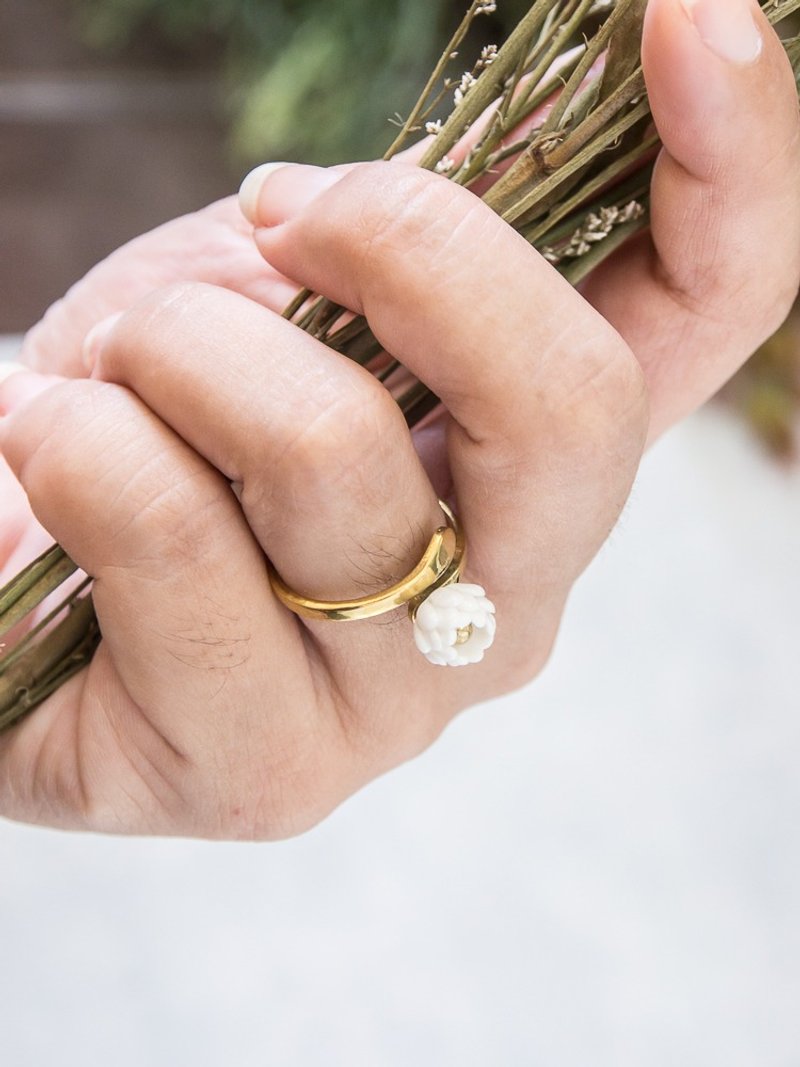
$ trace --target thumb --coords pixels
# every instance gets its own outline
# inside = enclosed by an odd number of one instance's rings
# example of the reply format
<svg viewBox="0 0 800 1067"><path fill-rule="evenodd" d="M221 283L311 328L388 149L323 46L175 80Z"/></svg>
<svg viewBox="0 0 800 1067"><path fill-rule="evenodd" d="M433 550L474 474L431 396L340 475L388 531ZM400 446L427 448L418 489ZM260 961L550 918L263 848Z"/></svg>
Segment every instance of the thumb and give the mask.
<svg viewBox="0 0 800 1067"><path fill-rule="evenodd" d="M650 0L645 21L643 60L654 119L665 147L654 177L652 226L664 284L696 310L729 311L735 324L752 327L751 344L758 344L784 317L797 286L800 227L797 208L798 148L798 110L794 76L782 45L755 0ZM754 276L766 268L768 282L754 286Z"/></svg>
<svg viewBox="0 0 800 1067"><path fill-rule="evenodd" d="M654 436L708 399L782 322L795 298L800 277L800 198L796 195L800 162L800 124L795 78L782 44L755 0L648 0L643 39L643 63L654 120L664 145L654 172L651 206L652 240L641 238L608 262L587 281L585 295L617 329L640 358L649 386Z"/></svg>

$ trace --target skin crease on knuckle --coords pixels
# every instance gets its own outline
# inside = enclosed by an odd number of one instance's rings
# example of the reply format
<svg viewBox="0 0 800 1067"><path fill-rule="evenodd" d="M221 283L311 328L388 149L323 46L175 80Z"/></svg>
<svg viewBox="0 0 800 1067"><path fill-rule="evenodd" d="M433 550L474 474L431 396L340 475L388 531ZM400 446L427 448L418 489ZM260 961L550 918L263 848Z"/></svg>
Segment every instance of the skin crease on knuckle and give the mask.
<svg viewBox="0 0 800 1067"><path fill-rule="evenodd" d="M695 211L685 213L675 221L667 233L661 228L661 255L652 259L656 280L681 312L685 312L702 322L715 322L723 328L739 322L755 339L753 348L771 334L772 309L766 305L774 303L775 283L782 289L784 278L773 277L769 264L759 265L758 283L754 288L751 249L754 245L753 234L744 228L740 238L741 254L736 257L725 251L725 266L721 263L726 220L739 210L722 184L707 184ZM694 233L696 245L704 250L702 257L688 258L683 255L687 232ZM680 166L667 159L660 164L665 167Z"/></svg>
<svg viewBox="0 0 800 1067"><path fill-rule="evenodd" d="M325 244L341 249L345 259L353 260L354 289L352 296L355 311L365 312L361 297L369 299L376 286L391 278L395 286L402 285L406 267L424 254L426 262L425 276L431 286L437 283L452 287L458 284L460 232L467 224L479 228L475 220L484 215L500 229L500 225L482 204L465 192L454 199L452 184L442 177L408 166L381 163L365 165L347 175L317 204L313 205L307 221L310 225L302 238L315 243L314 228L325 234ZM441 271L436 267L440 259L444 261Z"/></svg>
<svg viewBox="0 0 800 1067"><path fill-rule="evenodd" d="M320 507L326 512L338 506L343 494L355 493L360 500L377 480L383 492L384 481L380 473L397 467L399 409L382 386L360 381L358 387L342 390L321 407L315 405L290 439L282 443L277 454L270 456L271 477L266 481L257 470L251 483L257 487L256 492L269 492L277 509L286 501L301 512L317 513Z"/></svg>
<svg viewBox="0 0 800 1067"><path fill-rule="evenodd" d="M349 227L338 228L336 216L326 216L337 228L337 236L359 252L359 276L369 279L377 270L382 277L396 255L405 256L417 249L435 220L440 220L443 212L452 214L452 187L441 179L412 167L403 167L403 174L385 164L370 164L342 178L338 192L355 206L348 211L349 216L355 215L355 235Z"/></svg>
<svg viewBox="0 0 800 1067"><path fill-rule="evenodd" d="M183 320L192 316L196 309L203 309L207 301L214 298L215 291L214 287L201 282L178 282L157 291L143 299L133 312L130 323L131 335L137 337L141 345L146 347L151 333L156 337L158 348L169 341L170 332L180 330Z"/></svg>
<svg viewBox="0 0 800 1067"><path fill-rule="evenodd" d="M91 458L97 449L103 450L114 443L114 421L106 418L106 397L101 398L101 391L114 388L73 381L54 386L28 403L24 409L14 414L10 433L4 442L5 453L36 510L38 501L54 501L54 508L69 510L73 505L74 493L65 474L78 479L83 475L92 476ZM67 472L65 462L67 454L72 458Z"/></svg>
<svg viewBox="0 0 800 1067"><path fill-rule="evenodd" d="M148 573L155 579L166 575L175 567L185 567L206 554L206 547L218 542L227 526L235 522L235 509L221 478L195 456L187 463L177 442L166 440L154 442L144 451L136 438L137 423L146 433L148 422L137 402L119 404L106 413L110 436L113 441L112 415L116 413L125 418L129 429L125 441L116 447L113 464L107 464L96 490L106 481L109 487L98 531L102 536L109 561L118 567L123 550L115 546L137 543L147 552L125 562L126 568L134 569L141 575ZM133 398L125 391L123 399ZM103 576L100 568L95 577Z"/></svg>
<svg viewBox="0 0 800 1067"><path fill-rule="evenodd" d="M511 404L502 425L497 427L497 432L472 441L472 455L483 463L492 478L506 483L515 478L517 465L524 462L532 446L532 427L538 449L542 447L543 433L547 434L556 465L571 468L588 466L605 470L611 465L613 480L628 482L638 465L646 438L649 412L647 392L642 369L630 350L613 330L601 329L587 336L584 330L575 330L561 341L570 345L571 362L569 372L543 383L541 387L521 390L517 402Z"/></svg>
<svg viewBox="0 0 800 1067"><path fill-rule="evenodd" d="M131 374L156 373L159 360L168 360L171 338L180 336L186 322L206 315L209 303L217 299L219 294L216 287L200 282L180 282L154 291L141 299L131 308L126 311L103 346L93 372L93 377L113 380L119 376L123 381Z"/></svg>

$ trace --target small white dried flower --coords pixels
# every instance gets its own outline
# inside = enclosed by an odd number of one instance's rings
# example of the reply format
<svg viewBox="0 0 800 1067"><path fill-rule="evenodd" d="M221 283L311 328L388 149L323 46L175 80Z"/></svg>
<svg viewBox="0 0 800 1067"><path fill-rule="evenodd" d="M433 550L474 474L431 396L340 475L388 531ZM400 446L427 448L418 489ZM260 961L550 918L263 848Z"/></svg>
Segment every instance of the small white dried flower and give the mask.
<svg viewBox="0 0 800 1067"><path fill-rule="evenodd" d="M495 608L481 586L459 583L438 588L425 599L418 609L414 618L414 637L417 647L432 664L444 666L461 666L481 662L485 652L493 643L496 631Z"/></svg>
<svg viewBox="0 0 800 1067"><path fill-rule="evenodd" d="M425 132L429 135L436 136L442 131L443 125L441 120L431 121L425 123Z"/></svg>
<svg viewBox="0 0 800 1067"><path fill-rule="evenodd" d="M476 84L477 80L471 72L465 72L462 76L459 84L454 93L454 101L456 106L460 105L472 87Z"/></svg>
<svg viewBox="0 0 800 1067"><path fill-rule="evenodd" d="M604 240L618 227L642 217L645 212L644 207L635 200L620 208L613 205L599 209L599 213L589 213L582 226L575 231L567 244L557 250L548 246L541 249L542 256L550 263L556 265L567 259L583 257L591 250L592 245Z"/></svg>
<svg viewBox="0 0 800 1067"><path fill-rule="evenodd" d="M446 175L451 173L456 165L455 160L445 155L435 166L435 172L439 174Z"/></svg>
<svg viewBox="0 0 800 1067"><path fill-rule="evenodd" d="M496 12L497 8L497 4L496 0L479 0L479 2L475 12L476 15L489 14Z"/></svg>
<svg viewBox="0 0 800 1067"><path fill-rule="evenodd" d="M617 223L620 224L637 220L643 217L645 213L645 209L642 204L634 200L629 203L625 208L621 210L617 218Z"/></svg>
<svg viewBox="0 0 800 1067"><path fill-rule="evenodd" d="M497 57L498 53L498 45L487 45L482 49L479 60L477 65L479 69L485 68L491 65Z"/></svg>

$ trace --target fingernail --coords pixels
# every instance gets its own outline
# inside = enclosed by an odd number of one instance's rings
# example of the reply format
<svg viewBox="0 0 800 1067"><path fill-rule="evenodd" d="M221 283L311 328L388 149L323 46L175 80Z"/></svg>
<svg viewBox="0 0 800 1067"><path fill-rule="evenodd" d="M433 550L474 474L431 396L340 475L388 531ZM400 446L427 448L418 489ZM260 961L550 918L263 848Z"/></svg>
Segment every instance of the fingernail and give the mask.
<svg viewBox="0 0 800 1067"><path fill-rule="evenodd" d="M26 367L16 364L1 364L0 369L0 416L8 415L64 379L55 376L48 376L36 374Z"/></svg>
<svg viewBox="0 0 800 1067"><path fill-rule="evenodd" d="M682 0L683 6L693 23L701 39L708 48L723 60L743 65L755 62L763 50L763 38L755 20L751 0Z"/></svg>
<svg viewBox="0 0 800 1067"><path fill-rule="evenodd" d="M256 228L278 226L299 213L318 196L340 181L351 167L324 168L310 165L277 163L263 165L247 176L240 192L240 202L243 213ZM277 188L265 193L265 186L277 170L283 170L290 176L276 183Z"/></svg>
<svg viewBox="0 0 800 1067"><path fill-rule="evenodd" d="M240 209L247 220L253 224L258 223L258 207L261 190L267 178L277 170L290 165L284 162L270 162L258 166L249 172L242 182L238 194Z"/></svg>
<svg viewBox="0 0 800 1067"><path fill-rule="evenodd" d="M122 316L121 312L109 316L94 325L87 334L83 343L81 355L82 361L85 367L89 372L93 371L106 339Z"/></svg>

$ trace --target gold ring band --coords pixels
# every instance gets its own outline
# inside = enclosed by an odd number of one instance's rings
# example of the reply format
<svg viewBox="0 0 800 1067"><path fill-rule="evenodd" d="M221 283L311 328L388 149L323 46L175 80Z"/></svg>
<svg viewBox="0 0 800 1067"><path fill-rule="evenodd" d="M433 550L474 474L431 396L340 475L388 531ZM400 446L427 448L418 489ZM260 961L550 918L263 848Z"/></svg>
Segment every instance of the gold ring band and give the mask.
<svg viewBox="0 0 800 1067"><path fill-rule="evenodd" d="M334 621L352 621L373 618L407 605L412 616L416 608L433 590L458 581L466 563L466 544L462 528L450 508L440 499L439 504L447 519L447 525L439 528L435 531L420 562L406 577L386 590L370 595L346 601L323 601L299 594L287 586L271 565L269 569L269 577L274 594L289 610L304 618Z"/></svg>

